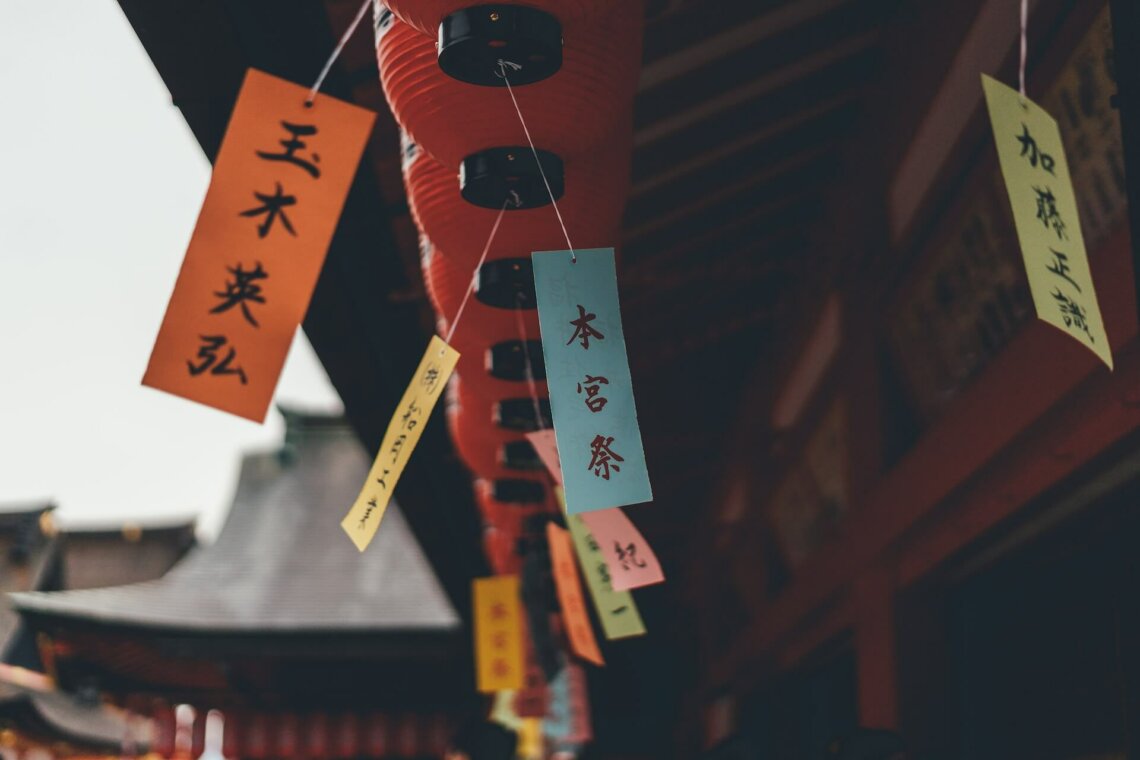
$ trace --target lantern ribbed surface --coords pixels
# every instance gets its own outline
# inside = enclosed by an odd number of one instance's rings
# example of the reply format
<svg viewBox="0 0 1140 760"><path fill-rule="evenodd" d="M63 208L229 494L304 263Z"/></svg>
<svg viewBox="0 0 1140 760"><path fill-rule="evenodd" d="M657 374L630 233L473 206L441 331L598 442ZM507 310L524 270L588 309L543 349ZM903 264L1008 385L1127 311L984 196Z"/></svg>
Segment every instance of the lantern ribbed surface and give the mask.
<svg viewBox="0 0 1140 760"><path fill-rule="evenodd" d="M624 128L637 82L641 55L640 37L642 24L640 3L621 0L598 24L581 26L576 36L567 36L562 69L549 79L513 89L536 147L556 153L566 161L603 150ZM396 19L381 34L376 47L382 86L398 123L421 147L447 167L456 167L468 155L493 147L529 144L506 88L477 87L448 77L437 65L435 39Z"/></svg>
<svg viewBox="0 0 1140 760"><path fill-rule="evenodd" d="M470 271L477 262L499 211L466 203L460 195L458 173L411 145L405 152L405 183L410 209L419 228L443 253L461 263ZM616 243L630 180L630 130L626 127L621 138L593 155L567 161L565 165L566 191L557 204L576 248L608 247ZM566 241L553 206L530 209L507 209L488 254L488 259L528 257L532 251L566 249Z"/></svg>
<svg viewBox="0 0 1140 760"><path fill-rule="evenodd" d="M444 17L473 6L490 4L469 0L384 0L385 4L400 21L413 27L434 40L438 32L439 26ZM558 18L564 29L568 27L572 30L578 25L614 12L623 5L636 6L641 13L641 3L636 0L529 0L522 5L544 11Z"/></svg>
<svg viewBox="0 0 1140 760"><path fill-rule="evenodd" d="M503 20L504 37L489 36L485 18L461 13L445 25L445 64L456 79L442 71L436 54L441 19L474 6L469 0L388 0L388 9L378 6L376 50L383 89L402 133L402 169L410 212L421 234L421 264L426 293L437 316L437 329L461 355L446 394L446 421L458 455L474 476L476 500L484 528L482 544L496 573L520 572L527 518L557 513L548 472L536 463L520 428L550 423L535 419L530 387L523 377L518 342L540 340L529 261L533 251L567 249L566 234L546 196L534 194L535 170L527 137L508 89L487 80L485 63L497 59L480 46L467 58L467 44L502 46L522 53L533 42L544 55L552 49L547 31L562 32L561 65L549 55L551 75L511 86L536 148L551 153L542 164L556 179L560 162L562 193L556 202L572 243L578 249L619 247L624 204L630 188L634 97L640 72L643 0L533 0L519 5L545 12L558 21L496 3ZM496 196L511 188L524 197L526 208L506 209L479 276L479 291L471 294L453 333L449 331L469 288L499 211ZM497 377L491 375L487 352L500 344L514 344L497 352ZM466 162L467 198L493 207L476 206L461 195L460 165ZM541 379L533 388L549 414L548 387ZM519 459L509 468L503 457L508 444Z"/></svg>

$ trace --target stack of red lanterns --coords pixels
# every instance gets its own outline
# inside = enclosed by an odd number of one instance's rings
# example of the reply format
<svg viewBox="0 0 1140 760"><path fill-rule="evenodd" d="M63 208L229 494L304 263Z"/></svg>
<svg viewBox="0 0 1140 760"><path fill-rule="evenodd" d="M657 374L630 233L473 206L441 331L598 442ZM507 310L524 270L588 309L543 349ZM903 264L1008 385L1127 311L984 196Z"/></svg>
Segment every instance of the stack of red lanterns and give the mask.
<svg viewBox="0 0 1140 760"><path fill-rule="evenodd" d="M374 0L377 53L382 86L404 137L403 171L410 209L421 234L421 260L426 287L442 332L461 355L449 395L448 424L458 452L476 478L476 495L485 528L485 547L496 572L517 572L525 518L554 508L544 469L524 434L551 425L530 263L531 251L567 249L567 232L576 248L615 246L629 184L633 99L640 67L643 8L640 0L529 0L525 5L498 3L474 6L458 0ZM473 282L475 287L458 322L454 320ZM565 233L550 199L552 192L565 225ZM486 244L499 215L502 219L492 243Z"/></svg>

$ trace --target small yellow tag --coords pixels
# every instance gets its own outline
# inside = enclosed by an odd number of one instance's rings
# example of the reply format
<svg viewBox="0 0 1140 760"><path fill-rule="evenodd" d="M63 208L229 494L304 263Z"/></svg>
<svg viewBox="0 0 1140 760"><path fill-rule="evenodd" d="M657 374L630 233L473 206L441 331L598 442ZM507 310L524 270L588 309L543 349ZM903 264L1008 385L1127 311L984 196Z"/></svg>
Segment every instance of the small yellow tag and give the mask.
<svg viewBox="0 0 1140 760"><path fill-rule="evenodd" d="M1113 359L1092 279L1078 212L1078 207L1059 128L1055 119L1039 106L993 78L981 76L1003 176L1010 199L1016 228L1032 296L1038 318L1058 328L1091 350L1111 369Z"/></svg>
<svg viewBox="0 0 1140 760"><path fill-rule="evenodd" d="M397 482L422 434L424 427L458 360L460 354L434 335L421 361L390 422L378 453L359 495L341 525L360 551L364 550L374 538Z"/></svg>
<svg viewBox="0 0 1140 760"><path fill-rule="evenodd" d="M518 734L519 738L517 756L525 760L542 760L544 749L542 720L537 718L524 718Z"/></svg>
<svg viewBox="0 0 1140 760"><path fill-rule="evenodd" d="M524 684L523 632L519 596L519 581L516 575L473 579L474 629L478 692L489 693L521 689Z"/></svg>

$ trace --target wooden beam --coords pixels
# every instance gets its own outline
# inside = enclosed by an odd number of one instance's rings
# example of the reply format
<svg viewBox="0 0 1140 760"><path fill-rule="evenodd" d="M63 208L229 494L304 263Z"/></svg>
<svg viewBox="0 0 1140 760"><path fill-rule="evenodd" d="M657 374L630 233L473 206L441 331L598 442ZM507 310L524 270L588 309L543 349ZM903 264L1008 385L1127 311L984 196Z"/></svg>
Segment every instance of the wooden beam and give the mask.
<svg viewBox="0 0 1140 760"><path fill-rule="evenodd" d="M879 566L869 570L855 582L853 596L855 623L854 627L857 668L858 711L860 726L881 729L899 729L899 702L897 676L894 600L895 584L891 569Z"/></svg>
<svg viewBox="0 0 1140 760"><path fill-rule="evenodd" d="M1117 100L1120 116L1127 187L1130 226L1133 233L1131 240L1134 278L1134 285L1140 301L1140 6L1133 0L1110 0L1114 40L1113 52L1118 89Z"/></svg>

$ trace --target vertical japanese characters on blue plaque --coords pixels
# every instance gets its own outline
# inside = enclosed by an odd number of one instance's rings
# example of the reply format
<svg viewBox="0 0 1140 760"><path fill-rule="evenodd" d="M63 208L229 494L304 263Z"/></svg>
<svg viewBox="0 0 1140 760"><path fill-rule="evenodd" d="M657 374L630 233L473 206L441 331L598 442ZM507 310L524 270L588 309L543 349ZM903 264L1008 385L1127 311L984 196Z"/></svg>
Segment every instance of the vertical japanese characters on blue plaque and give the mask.
<svg viewBox="0 0 1140 760"><path fill-rule="evenodd" d="M576 263L572 251L534 252L532 256L539 320L556 438L560 457L567 512L573 514L650 501L652 493L638 424L618 298L614 250L609 248L576 251Z"/></svg>

